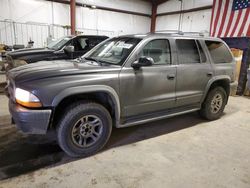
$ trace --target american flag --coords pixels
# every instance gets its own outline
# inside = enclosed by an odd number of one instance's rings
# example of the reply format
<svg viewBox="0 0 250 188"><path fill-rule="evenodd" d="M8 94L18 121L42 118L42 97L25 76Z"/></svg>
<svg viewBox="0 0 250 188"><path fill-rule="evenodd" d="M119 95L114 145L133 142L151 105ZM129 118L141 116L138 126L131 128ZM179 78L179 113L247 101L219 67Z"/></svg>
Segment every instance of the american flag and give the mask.
<svg viewBox="0 0 250 188"><path fill-rule="evenodd" d="M214 37L233 37L250 36L250 0L213 0L213 4L211 21L210 26L210 35Z"/></svg>

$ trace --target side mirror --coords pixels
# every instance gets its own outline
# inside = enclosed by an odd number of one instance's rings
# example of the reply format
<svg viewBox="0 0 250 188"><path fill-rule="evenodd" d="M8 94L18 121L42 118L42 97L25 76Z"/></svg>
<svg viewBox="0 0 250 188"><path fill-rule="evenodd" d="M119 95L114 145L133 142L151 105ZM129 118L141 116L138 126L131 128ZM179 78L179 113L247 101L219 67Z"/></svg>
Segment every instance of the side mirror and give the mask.
<svg viewBox="0 0 250 188"><path fill-rule="evenodd" d="M154 62L153 58L144 56L143 56L139 58L139 60L132 63L131 66L132 67L135 69L139 69L140 67L147 66L152 66L150 65L154 64Z"/></svg>
<svg viewBox="0 0 250 188"><path fill-rule="evenodd" d="M68 45L70 46L66 46L64 49L65 52L70 54L71 53L75 52L74 51L74 46Z"/></svg>

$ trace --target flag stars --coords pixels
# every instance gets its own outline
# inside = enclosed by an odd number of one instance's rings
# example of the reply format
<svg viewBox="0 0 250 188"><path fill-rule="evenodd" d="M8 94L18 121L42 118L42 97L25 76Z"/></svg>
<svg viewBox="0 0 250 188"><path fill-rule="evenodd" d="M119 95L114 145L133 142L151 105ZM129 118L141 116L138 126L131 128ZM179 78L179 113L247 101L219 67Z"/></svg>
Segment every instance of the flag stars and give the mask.
<svg viewBox="0 0 250 188"><path fill-rule="evenodd" d="M233 3L233 7L232 7L234 11L244 9L250 7L250 0L234 0Z"/></svg>

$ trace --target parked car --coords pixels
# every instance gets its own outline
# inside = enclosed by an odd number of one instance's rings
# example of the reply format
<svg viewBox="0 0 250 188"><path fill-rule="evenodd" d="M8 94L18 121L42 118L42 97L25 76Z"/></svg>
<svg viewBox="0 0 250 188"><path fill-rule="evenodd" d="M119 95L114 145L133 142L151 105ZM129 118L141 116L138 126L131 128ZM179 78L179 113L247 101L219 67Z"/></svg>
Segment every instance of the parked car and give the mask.
<svg viewBox="0 0 250 188"><path fill-rule="evenodd" d="M214 120L220 118L227 103L231 85L235 85L235 61L228 47L221 39L205 37L188 36L175 34L149 34L145 35L129 35L112 38L100 44L84 55L81 59L66 61L41 62L36 64L19 67L8 72L8 91L10 112L17 127L27 134L45 134L50 130L56 130L59 146L69 155L75 157L92 155L104 147L110 136L113 127L122 128L191 112L198 111L201 116L209 120Z"/></svg>
<svg viewBox="0 0 250 188"><path fill-rule="evenodd" d="M77 36L65 36L58 39L52 42L45 48L30 48L22 49L14 51L7 53L6 58L8 65L7 71L8 70L23 65L33 63L44 60L53 60L68 59L72 59L77 58L81 56L98 44L108 38L107 36L89 35L79 35Z"/></svg>

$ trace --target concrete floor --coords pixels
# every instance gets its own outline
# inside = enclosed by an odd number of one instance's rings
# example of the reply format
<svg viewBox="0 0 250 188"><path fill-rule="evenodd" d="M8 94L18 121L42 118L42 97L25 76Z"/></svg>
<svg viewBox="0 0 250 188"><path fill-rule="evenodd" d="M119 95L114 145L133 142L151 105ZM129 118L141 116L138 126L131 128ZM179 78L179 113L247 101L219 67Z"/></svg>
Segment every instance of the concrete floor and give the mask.
<svg viewBox="0 0 250 188"><path fill-rule="evenodd" d="M220 120L209 122L200 119L196 113L188 114L164 120L133 127L121 129L114 129L110 140L105 149L96 155L87 158L79 159L74 159L67 157L49 137L26 136L22 134L9 124L9 117L7 113L7 106L6 98L0 95L1 114L0 121L0 180L0 188L7 187L99 187L132 187L172 187L213 188L215 187L250 188L250 99L242 97L230 97L229 103L225 109L225 113Z"/></svg>

